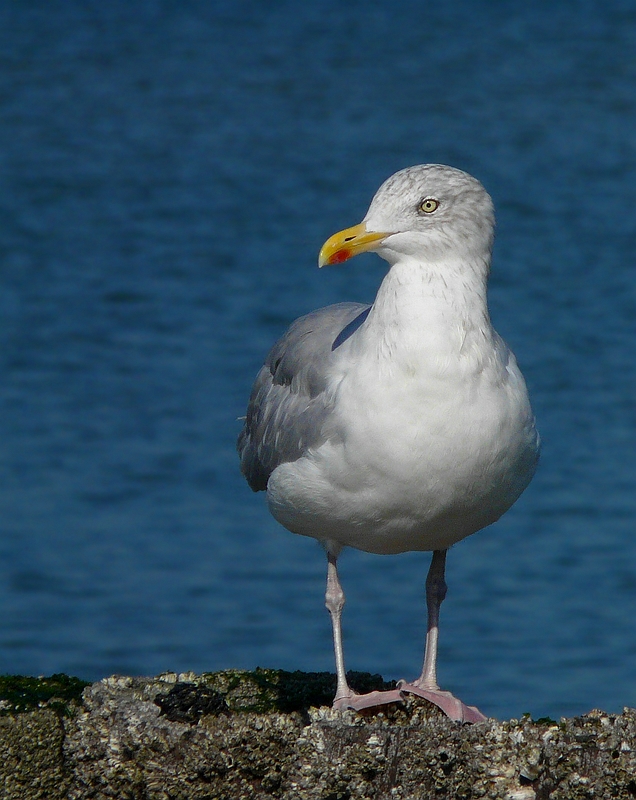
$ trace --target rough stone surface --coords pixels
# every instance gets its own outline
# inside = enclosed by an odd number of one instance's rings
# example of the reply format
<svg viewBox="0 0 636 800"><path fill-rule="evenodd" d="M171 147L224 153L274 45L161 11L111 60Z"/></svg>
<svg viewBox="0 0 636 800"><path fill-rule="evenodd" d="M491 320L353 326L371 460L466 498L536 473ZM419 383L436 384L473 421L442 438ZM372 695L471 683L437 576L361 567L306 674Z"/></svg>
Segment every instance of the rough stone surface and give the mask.
<svg viewBox="0 0 636 800"><path fill-rule="evenodd" d="M22 799L27 800L60 800L66 798L70 783L70 776L65 766L63 754L64 728L59 714L49 708L21 714L15 717L7 716L0 719L0 797L4 800Z"/></svg>
<svg viewBox="0 0 636 800"><path fill-rule="evenodd" d="M0 718L0 797L4 800L79 800L115 798L119 800L358 800L403 800L488 798L506 800L628 800L636 797L636 711L627 708L621 716L595 711L572 720L515 720L462 726L443 717L436 708L417 698L409 698L404 705L387 706L381 713L334 712L328 707L315 708L333 691L333 676L266 670L251 672L229 671L201 676L168 674L150 679L111 677L84 689L81 699L39 699L37 707L18 712L14 708ZM361 687L383 686L379 676L353 676Z"/></svg>

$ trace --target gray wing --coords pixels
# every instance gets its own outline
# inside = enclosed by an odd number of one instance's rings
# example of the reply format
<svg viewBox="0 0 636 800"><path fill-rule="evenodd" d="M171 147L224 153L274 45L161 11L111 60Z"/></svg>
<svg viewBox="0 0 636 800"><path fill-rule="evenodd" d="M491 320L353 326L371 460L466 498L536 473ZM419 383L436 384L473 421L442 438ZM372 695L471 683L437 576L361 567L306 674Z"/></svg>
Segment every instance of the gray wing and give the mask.
<svg viewBox="0 0 636 800"><path fill-rule="evenodd" d="M366 319L371 306L357 303L340 303L320 309L297 319L271 349L255 381L250 398L244 427L239 436L237 446L241 461L241 470L254 492L266 489L269 476L279 464L298 460L309 447L318 445L324 440L323 425L332 408L331 401L326 392L328 377L339 356L338 348Z"/></svg>

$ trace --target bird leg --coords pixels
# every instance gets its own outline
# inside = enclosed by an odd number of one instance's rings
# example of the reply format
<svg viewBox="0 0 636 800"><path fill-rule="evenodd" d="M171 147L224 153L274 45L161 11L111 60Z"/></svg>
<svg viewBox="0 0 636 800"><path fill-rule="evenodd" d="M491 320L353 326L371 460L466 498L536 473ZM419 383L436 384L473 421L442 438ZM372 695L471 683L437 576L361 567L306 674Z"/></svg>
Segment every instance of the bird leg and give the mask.
<svg viewBox="0 0 636 800"><path fill-rule="evenodd" d="M424 661L421 676L415 683L421 688L435 691L439 690L436 671L439 631L439 614L441 605L446 596L447 590L447 585L445 581L445 565L447 550L434 551L426 582L426 595L428 619Z"/></svg>
<svg viewBox="0 0 636 800"><path fill-rule="evenodd" d="M351 690L347 683L342 640L341 617L345 601L345 597L339 579L337 569L337 557L331 553L328 554L327 587L326 586L325 604L331 616L337 677L337 686L334 706L349 698Z"/></svg>
<svg viewBox="0 0 636 800"><path fill-rule="evenodd" d="M400 690L382 691L376 691L363 695L359 695L350 688L347 682L342 641L341 616L345 601L345 596L340 583L337 570L337 556L328 551L328 565L325 604L331 616L333 632L334 648L337 676L337 686L336 693L333 703L333 708L343 710L349 708L357 710L395 702L403 702Z"/></svg>
<svg viewBox="0 0 636 800"><path fill-rule="evenodd" d="M445 575L446 550L435 550L426 581L426 592L428 619L425 653L422 672L419 678L411 683L400 681L398 685L400 691L410 693L424 698L436 705L451 719L463 722L478 722L487 719L476 707L466 705L449 692L440 690L436 671L439 627L439 613L441 604L445 598L447 590Z"/></svg>

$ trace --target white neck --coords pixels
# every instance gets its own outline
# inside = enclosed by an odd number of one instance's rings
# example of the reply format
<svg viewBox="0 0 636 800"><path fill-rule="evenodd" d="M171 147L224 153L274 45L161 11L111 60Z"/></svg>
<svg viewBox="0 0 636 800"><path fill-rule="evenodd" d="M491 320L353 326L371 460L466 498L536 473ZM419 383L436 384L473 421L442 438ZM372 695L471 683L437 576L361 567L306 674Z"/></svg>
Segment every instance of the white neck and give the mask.
<svg viewBox="0 0 636 800"><path fill-rule="evenodd" d="M404 257L392 265L382 283L361 334L361 345L376 352L378 359L396 365L401 361L433 361L441 366L450 358L469 357L477 348L470 345L484 342L484 338L492 339L493 333L490 323L486 299L486 286L488 263L486 259L477 260L472 268L468 267L464 258L424 264L412 257Z"/></svg>

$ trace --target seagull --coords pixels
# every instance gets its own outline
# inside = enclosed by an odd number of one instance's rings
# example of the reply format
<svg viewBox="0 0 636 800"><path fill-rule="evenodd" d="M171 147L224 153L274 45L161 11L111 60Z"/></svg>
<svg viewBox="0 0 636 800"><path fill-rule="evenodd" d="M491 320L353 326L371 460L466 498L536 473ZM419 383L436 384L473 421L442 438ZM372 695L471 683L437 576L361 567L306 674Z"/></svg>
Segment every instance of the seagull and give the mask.
<svg viewBox="0 0 636 800"><path fill-rule="evenodd" d="M539 456L539 439L524 380L511 350L492 327L487 306L487 286L494 234L494 211L491 198L478 180L451 166L428 164L406 168L389 177L378 190L362 223L330 236L320 251L319 266L339 264L363 252L374 251L390 264L372 306L344 301L299 317L272 348L255 380L238 445L242 471L253 491L266 490L269 509L276 520L293 533L313 537L323 544L327 555L326 607L331 615L337 678L334 708L359 710L402 700L409 693L428 699L453 720L476 722L487 719L476 707L467 705L437 685L439 611L446 594L445 563L449 547L497 520L511 507L533 478ZM345 598L338 576L337 559L344 546L382 555L424 550L434 553L426 581L428 620L423 669L416 681L399 681L395 690L358 695L347 683L340 622Z"/></svg>

